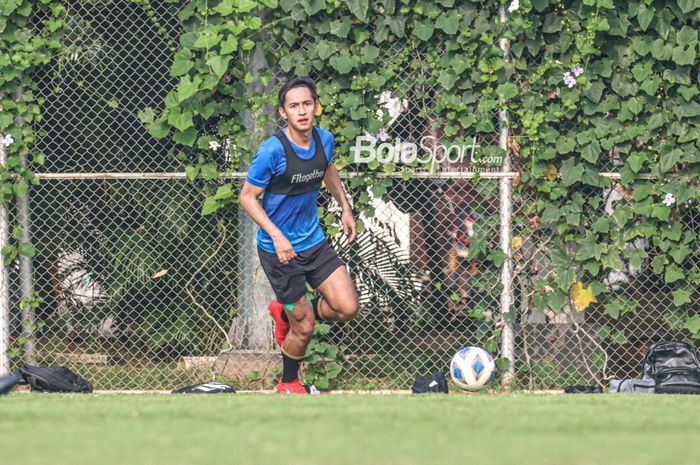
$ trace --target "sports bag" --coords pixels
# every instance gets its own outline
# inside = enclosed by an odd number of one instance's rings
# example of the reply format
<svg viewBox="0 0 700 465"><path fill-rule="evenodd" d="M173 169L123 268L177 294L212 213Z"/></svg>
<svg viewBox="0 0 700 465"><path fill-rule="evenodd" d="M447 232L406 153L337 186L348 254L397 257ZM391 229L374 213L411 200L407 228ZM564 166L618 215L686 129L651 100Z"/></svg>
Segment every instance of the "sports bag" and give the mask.
<svg viewBox="0 0 700 465"><path fill-rule="evenodd" d="M448 393L448 387L446 377L441 373L433 373L431 376L425 376L417 375L412 388L412 392L416 394L427 393Z"/></svg>
<svg viewBox="0 0 700 465"><path fill-rule="evenodd" d="M231 386L226 384L215 382L211 382L209 383L205 383L188 386L178 389L172 391L173 394L187 393L192 394L206 394L229 393L235 393L235 389Z"/></svg>
<svg viewBox="0 0 700 465"><path fill-rule="evenodd" d="M654 344L648 350L645 356L643 366L643 378L650 378L655 381L655 393L700 394L700 364L696 355L692 348L686 343L674 341L663 341Z"/></svg>
<svg viewBox="0 0 700 465"><path fill-rule="evenodd" d="M7 394L22 378L17 374L8 374L10 375L0 376L0 395Z"/></svg>
<svg viewBox="0 0 700 465"><path fill-rule="evenodd" d="M37 367L26 364L18 370L24 381L28 383L32 391L43 392L65 392L88 393L92 392L93 388L84 378L65 367Z"/></svg>

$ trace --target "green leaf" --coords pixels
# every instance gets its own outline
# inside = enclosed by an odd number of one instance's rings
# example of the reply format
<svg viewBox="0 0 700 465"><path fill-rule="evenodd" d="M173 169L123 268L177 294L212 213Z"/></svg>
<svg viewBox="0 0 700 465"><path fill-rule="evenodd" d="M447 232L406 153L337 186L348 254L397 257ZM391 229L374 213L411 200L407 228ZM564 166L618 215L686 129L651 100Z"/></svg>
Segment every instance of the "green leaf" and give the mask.
<svg viewBox="0 0 700 465"><path fill-rule="evenodd" d="M677 3L680 8L682 13L685 14L689 13L700 7L700 3L695 0L677 0Z"/></svg>
<svg viewBox="0 0 700 465"><path fill-rule="evenodd" d="M673 109L674 114L679 118L700 116L700 104L696 102L688 102L680 105L676 105Z"/></svg>
<svg viewBox="0 0 700 465"><path fill-rule="evenodd" d="M183 131L176 131L173 137L173 140L178 143L184 145L191 147L196 139L197 135L197 131L194 127L190 127Z"/></svg>
<svg viewBox="0 0 700 465"><path fill-rule="evenodd" d="M215 75L220 78L224 75L228 68L228 65L231 59L231 56L214 55L207 59L207 63L211 68Z"/></svg>
<svg viewBox="0 0 700 465"><path fill-rule="evenodd" d="M638 173L642 168L644 164L647 159L647 155L643 153L636 152L627 157L627 162L630 168L634 173Z"/></svg>
<svg viewBox="0 0 700 465"><path fill-rule="evenodd" d="M19 254L29 257L33 257L36 255L36 251L33 245L29 243L21 243L19 247Z"/></svg>
<svg viewBox="0 0 700 465"><path fill-rule="evenodd" d="M637 12L637 19L641 29L646 32L647 29L654 17L655 9L654 7L648 7L644 4L639 4Z"/></svg>
<svg viewBox="0 0 700 465"><path fill-rule="evenodd" d="M678 91L679 94L683 97L685 101L691 101L691 99L700 93L700 92L696 86L679 86Z"/></svg>
<svg viewBox="0 0 700 465"><path fill-rule="evenodd" d="M677 34L676 39L677 43L681 45L695 45L698 41L698 32L696 29L692 28L685 24Z"/></svg>
<svg viewBox="0 0 700 465"><path fill-rule="evenodd" d="M233 0L233 3L236 9L240 13L245 13L249 12L253 10L258 6L257 2L250 0Z"/></svg>
<svg viewBox="0 0 700 465"><path fill-rule="evenodd" d="M356 64L356 59L346 52L344 52L339 55L335 55L330 58L329 63L341 74L346 74L350 72Z"/></svg>
<svg viewBox="0 0 700 465"><path fill-rule="evenodd" d="M220 4L213 8L212 9L214 12L218 13L223 16L227 16L231 14L234 10L232 0L223 0Z"/></svg>
<svg viewBox="0 0 700 465"><path fill-rule="evenodd" d="M497 94L501 95L505 100L509 100L513 98L518 95L519 91L518 86L513 83L503 83L505 84L500 84L496 90Z"/></svg>
<svg viewBox="0 0 700 465"><path fill-rule="evenodd" d="M186 165L185 170L186 178L190 181L194 181L197 177L199 174L200 169L198 165Z"/></svg>
<svg viewBox="0 0 700 465"><path fill-rule="evenodd" d="M352 14L364 22L367 20L367 14L369 7L369 0L345 0Z"/></svg>
<svg viewBox="0 0 700 465"><path fill-rule="evenodd" d="M685 280L685 275L682 269L675 264L670 264L666 269L665 277L664 278L666 283L672 283L681 280Z"/></svg>
<svg viewBox="0 0 700 465"><path fill-rule="evenodd" d="M643 107L643 103L642 99L638 97L635 97L626 101L623 105L623 109L626 107L632 114L637 115L642 111Z"/></svg>
<svg viewBox="0 0 700 465"><path fill-rule="evenodd" d="M193 95L198 91L200 86L202 82L202 78L196 75L193 81L188 74L181 78L179 83L177 89L178 102L181 103Z"/></svg>
<svg viewBox="0 0 700 465"><path fill-rule="evenodd" d="M676 149L669 152L661 154L659 165L659 169L662 174L669 172L680 160L683 154L683 153L680 149Z"/></svg>
<svg viewBox="0 0 700 465"><path fill-rule="evenodd" d="M599 157L601 150L600 144L595 140L584 147L581 153L582 157L587 161L592 164L596 163Z"/></svg>
<svg viewBox="0 0 700 465"><path fill-rule="evenodd" d="M322 60L326 60L336 52L338 48L336 44L326 40L320 40L316 45L315 49L318 55Z"/></svg>
<svg viewBox="0 0 700 465"><path fill-rule="evenodd" d="M213 180L219 178L219 173L215 164L213 163L209 163L201 165L201 173L204 178L208 180Z"/></svg>
<svg viewBox="0 0 700 465"><path fill-rule="evenodd" d="M670 216L671 210L670 208L663 205L654 205L652 208L651 217L659 219L663 221L667 221Z"/></svg>
<svg viewBox="0 0 700 465"><path fill-rule="evenodd" d="M219 206L218 202L213 198L211 197L207 197L203 203L202 210L202 215L205 216L209 215L216 212L218 210Z"/></svg>
<svg viewBox="0 0 700 465"><path fill-rule="evenodd" d="M608 301L604 306L606 313L614 319L616 320L626 313L635 312L639 305L636 301L628 297L622 296L618 296Z"/></svg>
<svg viewBox="0 0 700 465"><path fill-rule="evenodd" d="M198 34L197 38L192 46L194 48L211 48L219 43L223 38L223 36L214 32L211 28L202 31Z"/></svg>
<svg viewBox="0 0 700 465"><path fill-rule="evenodd" d="M680 307L687 303L691 303L691 296L693 292L691 289L678 289L672 292L673 298L673 302L676 307Z"/></svg>
<svg viewBox="0 0 700 465"><path fill-rule="evenodd" d="M458 78L455 74L446 72L442 72L437 80L439 84L440 83L445 90L449 90L453 88L454 84L457 82Z"/></svg>
<svg viewBox="0 0 700 465"><path fill-rule="evenodd" d="M692 316L687 319L683 327L684 329L688 329L693 335L693 337L697 339L700 332L700 317L696 316Z"/></svg>
<svg viewBox="0 0 700 465"><path fill-rule="evenodd" d="M191 111L186 111L183 113L173 112L172 111L168 117L168 123L177 129L183 131L193 126L194 126L193 119L193 115Z"/></svg>
<svg viewBox="0 0 700 465"><path fill-rule="evenodd" d="M148 133L153 137L157 139L161 139L168 136L170 128L166 122L161 120L157 120L152 124L148 126Z"/></svg>
<svg viewBox="0 0 700 465"><path fill-rule="evenodd" d="M238 47L238 37L231 34L221 43L219 52L223 55L228 55L236 51Z"/></svg>
<svg viewBox="0 0 700 465"><path fill-rule="evenodd" d="M670 251L669 254L673 259L676 263L681 264L690 253L691 251L687 245L683 244L675 248Z"/></svg>
<svg viewBox="0 0 700 465"><path fill-rule="evenodd" d="M342 38L346 38L351 28L351 19L348 17L343 17L330 23L330 33L338 37Z"/></svg>
<svg viewBox="0 0 700 465"><path fill-rule="evenodd" d="M681 65L690 65L695 62L696 56L695 46L694 45L690 48L680 47L673 48L672 59L676 64Z"/></svg>
<svg viewBox="0 0 700 465"><path fill-rule="evenodd" d="M640 83L644 81L651 73L651 62L645 62L644 64L640 63L636 64L631 70L634 77Z"/></svg>
<svg viewBox="0 0 700 465"><path fill-rule="evenodd" d="M582 180L584 169L583 165L580 163L576 163L573 158L569 158L563 162L561 168L560 172L562 180L562 184L566 187L568 187Z"/></svg>
<svg viewBox="0 0 700 465"><path fill-rule="evenodd" d="M435 25L437 28L441 29L446 33L451 35L456 33L459 29L459 26L461 18L460 12L456 10L452 10L451 12L443 12L437 19Z"/></svg>
<svg viewBox="0 0 700 465"><path fill-rule="evenodd" d="M432 37L434 29L433 25L429 23L417 23L413 31L413 35L423 41L428 41Z"/></svg>
<svg viewBox="0 0 700 465"><path fill-rule="evenodd" d="M657 76L653 76L652 78L646 80L641 83L640 88L642 90L647 94L651 96L654 96L662 82L661 78Z"/></svg>

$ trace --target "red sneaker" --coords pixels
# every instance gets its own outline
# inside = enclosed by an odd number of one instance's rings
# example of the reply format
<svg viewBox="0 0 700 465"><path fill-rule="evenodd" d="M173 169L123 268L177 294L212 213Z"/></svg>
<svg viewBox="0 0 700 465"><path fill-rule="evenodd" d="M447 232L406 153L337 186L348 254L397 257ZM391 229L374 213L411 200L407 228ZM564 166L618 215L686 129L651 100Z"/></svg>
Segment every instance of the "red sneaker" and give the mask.
<svg viewBox="0 0 700 465"><path fill-rule="evenodd" d="M268 304L269 313L273 319L275 323L275 337L278 344L281 347L284 340L290 329L290 324L281 317L284 311L283 305L277 301L273 300Z"/></svg>
<svg viewBox="0 0 700 465"><path fill-rule="evenodd" d="M290 382L279 382L277 389L277 393L282 394L298 394L307 395L308 393L306 387L297 379Z"/></svg>

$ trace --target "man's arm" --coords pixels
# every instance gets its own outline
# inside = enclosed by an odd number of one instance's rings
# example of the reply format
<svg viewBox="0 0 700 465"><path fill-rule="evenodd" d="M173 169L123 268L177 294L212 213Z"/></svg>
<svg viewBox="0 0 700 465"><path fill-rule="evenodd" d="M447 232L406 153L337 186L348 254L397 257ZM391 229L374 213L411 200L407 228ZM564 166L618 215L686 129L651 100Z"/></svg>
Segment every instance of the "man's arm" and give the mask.
<svg viewBox="0 0 700 465"><path fill-rule="evenodd" d="M254 185L245 181L240 196L240 204L253 220L257 224L272 238L276 253L280 262L286 264L296 256L291 244L281 231L270 219L258 201L265 189Z"/></svg>
<svg viewBox="0 0 700 465"><path fill-rule="evenodd" d="M343 230L350 244L355 239L356 235L356 224L352 214L350 205L346 197L342 183L337 169L332 162L327 165L324 181L328 190L329 190L334 198L342 208L341 223L343 226Z"/></svg>

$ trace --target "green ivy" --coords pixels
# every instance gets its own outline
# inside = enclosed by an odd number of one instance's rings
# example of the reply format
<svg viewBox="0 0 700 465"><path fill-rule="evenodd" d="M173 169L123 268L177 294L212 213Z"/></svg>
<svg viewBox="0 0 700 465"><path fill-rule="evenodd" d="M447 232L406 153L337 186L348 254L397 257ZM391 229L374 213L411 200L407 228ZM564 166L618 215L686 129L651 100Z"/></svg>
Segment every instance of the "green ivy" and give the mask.
<svg viewBox="0 0 700 465"><path fill-rule="evenodd" d="M35 97L36 83L32 81L32 72L51 61L52 52L60 47L59 39L64 22L65 9L59 0L6 0L0 7L0 96L0 142L5 148L6 162L0 166L0 203L8 205L16 198L24 196L30 185L37 185L39 181L32 170L32 164L36 166L44 164L44 155L34 149L36 135L33 130L33 124L41 119L41 105L44 99ZM21 242L21 231L16 224L13 230L13 242L2 248L3 266L8 266L19 254L33 256L35 252L31 244Z"/></svg>

